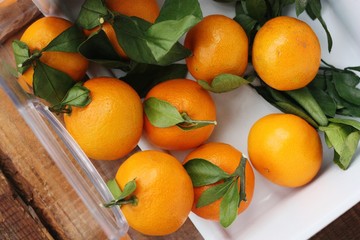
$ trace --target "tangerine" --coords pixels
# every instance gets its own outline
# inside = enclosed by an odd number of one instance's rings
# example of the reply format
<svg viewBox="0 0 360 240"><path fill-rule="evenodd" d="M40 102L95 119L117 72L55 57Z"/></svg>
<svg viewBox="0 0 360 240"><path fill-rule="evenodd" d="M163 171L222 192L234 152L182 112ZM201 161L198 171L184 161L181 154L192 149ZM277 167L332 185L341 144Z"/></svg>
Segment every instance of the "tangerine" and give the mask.
<svg viewBox="0 0 360 240"><path fill-rule="evenodd" d="M216 120L216 107L211 95L198 84L195 81L187 79L171 79L156 85L146 94L145 101L150 98L153 97L166 101L171 104L181 113L186 113L191 119L198 120L208 120L212 121ZM207 140L215 129L213 124L190 130L184 130L177 126L165 127L157 127L151 124L151 123L146 115L144 117L144 131L146 136L151 143L163 149L172 150L182 150L192 148L198 146Z"/></svg>
<svg viewBox="0 0 360 240"><path fill-rule="evenodd" d="M275 113L264 116L254 123L250 130L248 137L248 153L254 167L259 173L272 182L281 186L294 187L302 186L310 182L316 175L321 167L322 159L322 146L320 138L316 130L303 119L297 116L292 114Z"/></svg>
<svg viewBox="0 0 360 240"><path fill-rule="evenodd" d="M255 35L252 51L252 62L255 70L262 80L270 86L278 90L293 90L304 87L313 80L317 73L320 66L321 58L321 49L319 41L315 33L307 23L295 18L287 16L281 16L272 19L266 22Z"/></svg>
<svg viewBox="0 0 360 240"><path fill-rule="evenodd" d="M242 27L234 20L224 15L208 15L192 28L188 32L185 37L184 46L192 51L192 55L185 59L189 71L194 78L198 80L204 80L210 83L217 75L225 73L237 75L242 75L246 69L248 61L248 39L246 34Z"/></svg>
<svg viewBox="0 0 360 240"><path fill-rule="evenodd" d="M91 100L90 104L84 107L72 107L71 114L64 114L64 119L65 127L89 157L98 160L115 160L125 156L135 148L142 134L143 120L143 110L140 98L133 88L126 83L118 79L109 77L99 77L88 80L84 83L84 87L89 88Z"/></svg>
<svg viewBox="0 0 360 240"><path fill-rule="evenodd" d="M31 53L35 51L40 51L65 30L72 26L71 22L62 18L56 17L42 17L30 25L24 32L19 40L27 44ZM88 67L88 60L83 57L80 53L53 51L44 51L40 57L40 61L48 65L69 75L73 80L78 81L83 79ZM19 78L19 82L25 82L32 87L33 81L34 69L31 65Z"/></svg>
<svg viewBox="0 0 360 240"><path fill-rule="evenodd" d="M233 174L239 165L242 156L241 152L232 146L228 144L219 142L210 142L205 144L204 144L194 150L187 155L184 160L184 164L193 159L200 158L209 161L219 167L223 170L229 174ZM200 207L196 206L200 197L204 191L215 185L221 182L214 183L216 184L207 185L199 187L194 187L194 203L192 208L192 212L201 217L208 220L219 221L220 217L220 206L222 199L221 198L210 204ZM246 201L241 201L240 205L238 208L238 214L239 214L246 210L249 206L251 204L254 192L255 182L255 178L254 173L252 167L247 160L245 167L245 185ZM238 187L240 184L241 178L238 182Z"/></svg>
<svg viewBox="0 0 360 240"><path fill-rule="evenodd" d="M191 210L193 199L193 189L191 179L179 161L171 155L160 151L150 150L137 152L129 157L124 163L119 166L115 179L122 190L128 182L135 179L136 184L136 188L133 194L137 199L137 205L126 204L121 206L121 209L130 226L134 229L146 235L165 235L170 234L178 230L186 220Z"/></svg>

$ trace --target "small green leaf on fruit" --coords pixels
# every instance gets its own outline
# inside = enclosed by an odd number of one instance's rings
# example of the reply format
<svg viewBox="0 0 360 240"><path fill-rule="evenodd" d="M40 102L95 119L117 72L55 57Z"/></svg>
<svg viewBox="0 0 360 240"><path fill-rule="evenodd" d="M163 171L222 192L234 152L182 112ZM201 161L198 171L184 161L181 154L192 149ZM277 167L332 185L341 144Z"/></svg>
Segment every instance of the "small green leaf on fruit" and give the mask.
<svg viewBox="0 0 360 240"><path fill-rule="evenodd" d="M206 90L216 93L222 93L226 92L231 91L243 85L245 85L251 83L251 80L247 80L239 76L231 74L221 74L217 76L216 76L210 84L206 81L202 80L198 80L199 85L203 87Z"/></svg>
<svg viewBox="0 0 360 240"><path fill-rule="evenodd" d="M115 199L119 198L121 196L122 192L120 188L115 179L112 179L107 182L107 186L112 194L114 198Z"/></svg>
<svg viewBox="0 0 360 240"><path fill-rule="evenodd" d="M170 127L175 125L184 121L180 113L179 112L176 107L166 101L153 97L151 97L144 101L144 109L145 113L151 124L157 127Z"/></svg>
<svg viewBox="0 0 360 240"><path fill-rule="evenodd" d="M227 192L225 194L220 204L220 224L225 228L231 225L236 218L238 213L238 209L239 195L238 186L236 181L233 181Z"/></svg>
<svg viewBox="0 0 360 240"><path fill-rule="evenodd" d="M195 158L190 160L183 165L190 176L194 186L197 187L215 183L223 179L230 177L230 175L220 168L214 164L206 160L198 158Z"/></svg>
<svg viewBox="0 0 360 240"><path fill-rule="evenodd" d="M200 196L196 205L197 208L199 208L210 204L223 197L233 182L231 179L227 181L225 181L223 182L210 187L211 188L206 189Z"/></svg>

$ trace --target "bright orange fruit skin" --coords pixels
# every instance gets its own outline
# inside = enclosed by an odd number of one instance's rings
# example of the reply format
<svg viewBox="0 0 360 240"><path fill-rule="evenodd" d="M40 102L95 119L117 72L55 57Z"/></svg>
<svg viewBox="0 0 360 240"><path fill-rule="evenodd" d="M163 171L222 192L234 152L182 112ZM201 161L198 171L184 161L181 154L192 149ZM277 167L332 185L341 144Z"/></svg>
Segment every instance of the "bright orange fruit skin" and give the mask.
<svg viewBox="0 0 360 240"><path fill-rule="evenodd" d="M278 90L294 90L305 86L313 80L317 73L320 66L321 58L321 47L318 39L315 33L307 23L295 18L287 16L280 16L272 19L265 23L256 34L253 45L252 52L252 62L255 70L263 81L272 87Z"/></svg>
<svg viewBox="0 0 360 240"><path fill-rule="evenodd" d="M248 151L249 157L254 167L259 173L272 182L279 185L289 187L300 187L310 182L318 173L322 163L322 146L320 138L316 130L304 120L297 116L291 114L275 113L264 116L256 121L250 130L248 138Z"/></svg>
<svg viewBox="0 0 360 240"><path fill-rule="evenodd" d="M184 164L190 160L195 158L199 158L207 160L216 165L222 169L226 172L230 174L234 173L240 162L242 154L239 150L228 144L219 142L211 142L204 144L194 150L187 155L184 160ZM192 212L201 217L208 220L219 221L220 215L220 205L222 198L208 205L199 208L195 207L202 193L207 189L215 185L214 184L200 187L194 187L194 203L192 208ZM245 175L246 177L245 181L246 202L241 202L240 206L238 209L238 214L244 212L250 205L252 201L255 187L255 176L251 164L247 161L245 169ZM240 186L240 180L237 185Z"/></svg>
<svg viewBox="0 0 360 240"><path fill-rule="evenodd" d="M136 92L127 84L119 79L107 77L100 77L91 79L85 82L84 86L90 90L91 103L85 107L73 107L71 114L65 114L64 119L65 127L89 157L96 160L115 160L125 156L135 148L142 134L143 118L143 110L140 98Z"/></svg>
<svg viewBox="0 0 360 240"><path fill-rule="evenodd" d="M151 97L155 97L162 100L166 101L176 107L180 113L185 112L194 120L216 120L216 106L210 94L194 81L187 79L172 79L158 84L149 91L145 98L145 100ZM144 131L147 138L154 145L163 149L170 150L184 150L198 146L207 140L214 130L214 125L207 125L207 126L191 130L183 130L177 126L162 128L153 126L145 115L144 118Z"/></svg>
<svg viewBox="0 0 360 240"><path fill-rule="evenodd" d="M248 39L246 34L242 27L237 22L230 18L223 15L208 15L202 19L199 23L189 30L185 37L184 46L192 51L192 55L186 58L186 63L190 73L196 80L204 80L210 83L216 76L223 73L227 73L241 76L245 72L248 62Z"/></svg>
<svg viewBox="0 0 360 240"><path fill-rule="evenodd" d="M136 183L136 189L133 195L137 196L138 202L136 206L128 204L121 207L121 209L130 226L134 229L144 234L160 236L170 234L178 230L186 220L191 210L193 199L193 189L191 180L186 171L178 160L169 154L160 151L150 150L135 153L131 156L120 166L116 175L116 179L121 189L131 180L135 179Z"/></svg>

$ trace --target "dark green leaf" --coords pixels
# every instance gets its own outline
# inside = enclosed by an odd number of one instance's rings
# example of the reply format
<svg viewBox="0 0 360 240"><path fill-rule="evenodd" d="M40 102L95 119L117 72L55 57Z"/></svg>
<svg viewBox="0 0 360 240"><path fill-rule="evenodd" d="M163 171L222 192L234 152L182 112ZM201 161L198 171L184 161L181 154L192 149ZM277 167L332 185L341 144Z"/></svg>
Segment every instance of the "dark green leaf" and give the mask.
<svg viewBox="0 0 360 240"><path fill-rule="evenodd" d="M207 81L201 80L196 81L205 89L212 92L217 93L221 93L230 91L235 89L243 85L245 85L251 83L251 81L249 81L239 76L231 74L228 74L224 73L226 74L221 74L215 77L210 84Z"/></svg>
<svg viewBox="0 0 360 240"><path fill-rule="evenodd" d="M248 13L248 14L250 17L259 21L263 20L267 12L267 5L265 0L247 0L246 2L246 6Z"/></svg>
<svg viewBox="0 0 360 240"><path fill-rule="evenodd" d="M50 42L42 51L50 51L71 52L77 52L78 50L79 45L85 40L85 36L79 28L75 25L73 25L64 31Z"/></svg>
<svg viewBox="0 0 360 240"><path fill-rule="evenodd" d="M285 91L286 95L287 94L293 99L303 108L304 108L307 113L321 126L326 126L328 123L327 117L325 115L323 111L307 87L302 88L290 91Z"/></svg>
<svg viewBox="0 0 360 240"><path fill-rule="evenodd" d="M225 194L220 204L220 224L225 228L231 225L236 218L238 213L238 209L239 195L238 186L236 182L234 182Z"/></svg>
<svg viewBox="0 0 360 240"><path fill-rule="evenodd" d="M132 69L126 75L120 78L132 86L137 92L141 98L145 97L148 91L154 86L159 83L170 79L185 78L187 74L187 68L185 64L173 64L166 66L162 66L145 64L135 63Z"/></svg>
<svg viewBox="0 0 360 240"><path fill-rule="evenodd" d="M163 100L153 97L151 97L144 101L144 110L147 117L151 123L153 125L157 127L169 127L174 126L179 123L183 122L184 120L178 110L174 106L167 102Z"/></svg>
<svg viewBox="0 0 360 240"><path fill-rule="evenodd" d="M200 21L202 14L198 2L195 0L167 0L164 4L164 8L161 9L160 15L155 24L151 24L142 19L121 15L117 15L113 24L114 29L120 44L130 59L142 63L164 65L168 65L183 59L191 54L190 50L187 49L181 45L178 41L189 29Z"/></svg>
<svg viewBox="0 0 360 240"><path fill-rule="evenodd" d="M330 117L334 117L336 112L336 104L334 100L324 91L318 88L309 88L310 91L313 96L318 103L325 114L326 115Z"/></svg>
<svg viewBox="0 0 360 240"><path fill-rule="evenodd" d="M121 196L122 192L115 179L112 179L107 182L107 186L112 194L114 198L114 199L118 199Z"/></svg>
<svg viewBox="0 0 360 240"><path fill-rule="evenodd" d="M190 160L183 165L191 178L194 186L197 187L212 184L229 177L229 174L225 172L220 168L214 164L208 161L203 159L196 158Z"/></svg>
<svg viewBox="0 0 360 240"><path fill-rule="evenodd" d="M223 197L228 190L230 186L231 186L233 182L232 177L231 179L215 185L207 189L203 192L198 200L197 205L196 203L196 208L199 208L210 204Z"/></svg>
<svg viewBox="0 0 360 240"><path fill-rule="evenodd" d="M345 170L349 167L358 146L360 138L360 131L354 131L349 134L346 138L344 142L343 147L341 151L334 155L334 161L341 169Z"/></svg>
<svg viewBox="0 0 360 240"><path fill-rule="evenodd" d="M77 83L69 90L65 97L62 101L61 104L66 105L81 107L83 107L87 105L91 102L90 95L90 90L83 86L79 83Z"/></svg>
<svg viewBox="0 0 360 240"><path fill-rule="evenodd" d="M160 13L157 19L156 18L156 23L172 20L177 20L183 21L183 19L189 17L187 16L192 16L198 19L199 21L203 17L201 9L198 1L196 0L165 0L164 4L162 5Z"/></svg>
<svg viewBox="0 0 360 240"><path fill-rule="evenodd" d="M105 5L103 0L86 0L82 6L80 12L76 21L76 24L83 28L88 29L92 29L98 26L103 23L103 18L109 14L107 7Z"/></svg>
<svg viewBox="0 0 360 240"><path fill-rule="evenodd" d="M240 186L239 197L238 208L240 205L241 201L247 201L246 196L246 174L245 167L246 169L247 158L245 158L242 154L239 165L236 170L235 172L237 177L238 176L240 180Z"/></svg>
<svg viewBox="0 0 360 240"><path fill-rule="evenodd" d="M295 1L296 11L296 15L298 16L305 11L306 8L309 0L297 0Z"/></svg>
<svg viewBox="0 0 360 240"><path fill-rule="evenodd" d="M329 122L342 124L350 126L360 131L360 122L354 119L337 118L331 118L330 117Z"/></svg>
<svg viewBox="0 0 360 240"><path fill-rule="evenodd" d="M249 16L245 14L239 14L235 16L234 20L240 24L243 28L247 34L247 35L250 39L253 35L258 22Z"/></svg>
<svg viewBox="0 0 360 240"><path fill-rule="evenodd" d="M75 81L65 73L60 71L45 64L37 60L34 70L33 84L34 94L39 97L47 101L53 105L59 104L65 96L69 90L75 83Z"/></svg>
<svg viewBox="0 0 360 240"><path fill-rule="evenodd" d="M16 64L18 72L19 72L22 74L29 68L30 64L25 64L25 63L30 57L30 51L26 43L22 42L18 40L14 40L12 43L12 46L14 54Z"/></svg>
<svg viewBox="0 0 360 240"><path fill-rule="evenodd" d="M128 71L130 65L129 61L122 58L118 55L113 47L104 31L100 29L100 30L96 32L90 36L79 46L79 52L90 61L98 63L106 67L111 68L118 68L124 71Z"/></svg>
<svg viewBox="0 0 360 240"><path fill-rule="evenodd" d="M340 97L353 104L360 106L360 89L356 88L356 85L360 82L360 78L354 74L350 73L345 73L333 72L333 79L334 85Z"/></svg>
<svg viewBox="0 0 360 240"><path fill-rule="evenodd" d="M328 51L330 52L333 44L331 35L324 20L323 19L321 13L321 1L319 0L311 0L310 2L309 0L306 9L307 14L313 19L313 20L317 18L321 24L325 31L327 36L328 46Z"/></svg>
<svg viewBox="0 0 360 240"><path fill-rule="evenodd" d="M313 118L304 111L303 110L303 109L293 104L286 102L275 102L274 105L280 110L285 113L288 113L296 115L302 118L315 128L318 128L319 126L313 119Z"/></svg>
<svg viewBox="0 0 360 240"><path fill-rule="evenodd" d="M343 70L350 70L359 71L360 73L360 66L353 66L351 67L347 67Z"/></svg>

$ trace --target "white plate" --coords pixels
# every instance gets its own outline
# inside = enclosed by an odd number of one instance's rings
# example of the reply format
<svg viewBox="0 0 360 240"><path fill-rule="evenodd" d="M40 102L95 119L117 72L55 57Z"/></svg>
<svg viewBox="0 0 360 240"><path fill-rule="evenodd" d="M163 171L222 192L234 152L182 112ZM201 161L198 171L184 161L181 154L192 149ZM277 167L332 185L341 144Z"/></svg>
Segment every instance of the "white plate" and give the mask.
<svg viewBox="0 0 360 240"><path fill-rule="evenodd" d="M319 174L313 182L301 188L291 189L277 186L271 183L256 173L256 183L253 201L249 208L227 229L222 228L218 223L201 219L194 214L189 215L192 221L204 238L208 240L231 239L262 239L307 239L320 230L358 202L360 198L360 192L358 188L360 169L359 148L356 155L356 159L347 171L340 170L332 161L332 152L324 144L324 162ZM322 1L323 5L322 14L332 35L334 44L331 54L328 53L326 35L318 21L312 21L304 12L299 18L309 23L317 34L320 40L322 48L322 59L338 67L355 66L360 65L360 31L356 31L360 18L357 11L360 7L360 2L354 0L332 1ZM229 143L247 154L247 137L250 128L255 121L266 114L279 111L262 99L251 87L243 87L234 91L224 94L212 94L218 107L218 124L209 141L217 141ZM200 0L204 16L209 14L218 13L224 14L230 17L234 17L234 4L226 4L208 0ZM153 148L143 138L139 145L142 149ZM181 161L185 153L173 152ZM290 10L289 15L295 16L295 12Z"/></svg>

